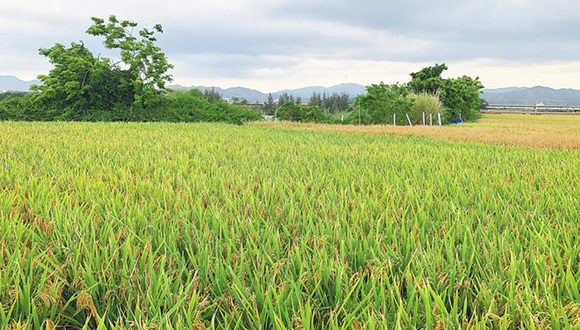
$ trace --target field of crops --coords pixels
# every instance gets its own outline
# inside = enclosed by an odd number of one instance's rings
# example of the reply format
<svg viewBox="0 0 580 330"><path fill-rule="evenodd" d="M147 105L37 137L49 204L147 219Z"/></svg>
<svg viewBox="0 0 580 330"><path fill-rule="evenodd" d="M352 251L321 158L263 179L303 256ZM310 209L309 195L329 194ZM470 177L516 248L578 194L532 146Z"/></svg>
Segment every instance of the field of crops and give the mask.
<svg viewBox="0 0 580 330"><path fill-rule="evenodd" d="M448 126L443 128L436 126L396 126L384 125L368 126L307 124L292 122L257 122L252 124L260 126L290 128L295 129L306 129L335 132L377 134L394 134L404 136L408 135L431 137L443 140L486 143L490 144L550 149L569 149L580 150L580 115L544 115L498 114L488 115L483 115L483 117L478 123L474 123Z"/></svg>
<svg viewBox="0 0 580 330"><path fill-rule="evenodd" d="M107 123L1 123L0 128L0 328L110 328L159 329L202 328L320 328L563 328L580 326L580 223L580 151L505 146L383 134L361 134L250 125Z"/></svg>

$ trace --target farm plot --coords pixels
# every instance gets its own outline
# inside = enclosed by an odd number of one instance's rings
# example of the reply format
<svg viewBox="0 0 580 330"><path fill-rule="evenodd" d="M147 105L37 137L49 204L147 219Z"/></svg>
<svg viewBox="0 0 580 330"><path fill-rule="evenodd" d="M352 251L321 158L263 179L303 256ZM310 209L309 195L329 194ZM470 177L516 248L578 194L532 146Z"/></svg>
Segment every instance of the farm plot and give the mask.
<svg viewBox="0 0 580 330"><path fill-rule="evenodd" d="M325 131L351 133L380 134L393 134L403 136L409 135L430 137L442 140L486 143L498 145L517 146L548 149L569 149L580 150L580 115L541 115L537 116L516 114L485 114L480 122L467 124L444 126L446 127L417 125L412 127L404 126L377 125L373 126L335 125L307 124L291 122L256 122L252 125Z"/></svg>
<svg viewBox="0 0 580 330"><path fill-rule="evenodd" d="M350 134L269 127L210 124L66 123L5 123L0 123L0 327L175 328L363 328L484 327L559 328L580 326L579 216L580 212L580 152L572 150L532 149L379 134Z"/></svg>

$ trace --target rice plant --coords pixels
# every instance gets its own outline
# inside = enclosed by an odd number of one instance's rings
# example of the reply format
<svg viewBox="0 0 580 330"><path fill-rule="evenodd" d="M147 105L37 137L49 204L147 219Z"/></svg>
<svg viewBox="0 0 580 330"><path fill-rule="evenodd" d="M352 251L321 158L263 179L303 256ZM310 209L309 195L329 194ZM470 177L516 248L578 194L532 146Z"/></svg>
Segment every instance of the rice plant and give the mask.
<svg viewBox="0 0 580 330"><path fill-rule="evenodd" d="M510 147L380 134L353 134L259 126L238 126L219 124L69 123L1 123L0 128L0 328L158 328L162 329L231 328L309 328L572 328L580 326L578 219L580 212L580 151Z"/></svg>

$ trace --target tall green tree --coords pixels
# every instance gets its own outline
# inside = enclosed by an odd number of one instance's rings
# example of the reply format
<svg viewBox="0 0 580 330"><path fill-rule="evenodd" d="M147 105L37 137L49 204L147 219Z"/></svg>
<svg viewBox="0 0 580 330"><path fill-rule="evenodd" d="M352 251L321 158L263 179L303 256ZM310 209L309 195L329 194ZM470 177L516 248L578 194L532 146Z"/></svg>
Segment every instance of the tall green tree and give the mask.
<svg viewBox="0 0 580 330"><path fill-rule="evenodd" d="M276 107L273 97L271 93L269 93L268 96L267 102L264 103L264 114L267 115L273 115Z"/></svg>
<svg viewBox="0 0 580 330"><path fill-rule="evenodd" d="M410 73L412 80L408 83L408 87L414 92L418 94L418 93L425 92L431 94L437 94L444 84L444 80L441 76L443 71L447 70L448 68L445 63L442 64L436 64L433 66L424 68L418 72Z"/></svg>
<svg viewBox="0 0 580 330"><path fill-rule="evenodd" d="M344 111L348 109L351 104L350 95L344 92L340 93L334 92L331 94L324 92L322 100L322 108L326 111L330 113L336 113Z"/></svg>
<svg viewBox="0 0 580 330"><path fill-rule="evenodd" d="M289 92L282 92L278 97L277 102L278 108L282 106L285 102L290 101L294 103L296 102L296 101L293 95L288 93Z"/></svg>
<svg viewBox="0 0 580 330"><path fill-rule="evenodd" d="M222 93L217 89L214 87L212 87L209 89L206 88L203 93L204 97L211 103L214 103L221 102L223 97Z"/></svg>
<svg viewBox="0 0 580 330"><path fill-rule="evenodd" d="M419 93L423 92L434 95L440 95L441 100L446 109L444 113L445 121L448 122L453 118L460 118L466 121L476 121L480 116L478 111L482 105L480 96L484 87L479 80L479 77L473 78L466 76L455 78L445 79L441 77L443 71L449 68L443 63L431 67L427 67L418 72L410 74L412 78L408 85L414 92Z"/></svg>
<svg viewBox="0 0 580 330"><path fill-rule="evenodd" d="M322 101L321 94L316 92L313 92L313 93L310 97L308 105L322 107Z"/></svg>
<svg viewBox="0 0 580 330"><path fill-rule="evenodd" d="M92 17L94 24L86 31L89 35L105 37L104 44L106 48L119 50L121 60L117 62L107 58L96 57L81 43L74 43L68 48L58 43L48 49L40 49L39 53L47 57L54 67L49 73L38 77L43 84L32 88L40 92L37 97L37 103L44 108L53 109L61 119L81 120L91 116L92 112L106 114L106 119L127 118L132 116L121 112L125 111L132 112L134 108L147 108L160 100L156 97L165 91L165 83L172 80L167 71L173 67L159 47L155 45L155 32L162 33L162 27L158 24L151 30L145 28L139 31L137 36L133 33L138 24L130 21L120 21L114 16L110 16L107 22L103 19Z"/></svg>
<svg viewBox="0 0 580 330"><path fill-rule="evenodd" d="M473 78L464 75L462 77L451 79L446 79L444 83L444 87L441 94L442 101L447 110L444 118L449 121L453 118L460 118L465 121L477 121L481 116L478 110L481 108L482 104L480 96L481 95L481 91L484 87L479 80L479 77Z"/></svg>
<svg viewBox="0 0 580 330"><path fill-rule="evenodd" d="M138 24L127 20L120 21L112 14L106 23L104 19L93 17L92 20L94 23L86 32L91 35L96 36L101 36L105 38L104 44L106 48L120 50L121 60L128 68L122 71L126 76L127 81L134 87L136 102L142 101L146 102L148 97L154 94L164 91L166 82L172 81L171 75L167 74L168 70L173 68L161 48L155 45L156 40L155 33L164 33L161 24L155 24L152 30L145 28L138 31L138 37L134 32ZM114 63L113 66L118 68L118 63Z"/></svg>
<svg viewBox="0 0 580 330"><path fill-rule="evenodd" d="M58 43L48 49L40 49L39 53L47 57L54 68L46 75L39 75L38 79L44 83L38 86L32 86L32 89L40 92L37 97L37 103L54 111L59 116L67 117L74 120L84 116L92 109L111 109L116 106L123 105L130 105L133 101L131 88L120 84L121 77L119 70L111 68L109 60L96 58L82 43L74 43L68 48Z"/></svg>

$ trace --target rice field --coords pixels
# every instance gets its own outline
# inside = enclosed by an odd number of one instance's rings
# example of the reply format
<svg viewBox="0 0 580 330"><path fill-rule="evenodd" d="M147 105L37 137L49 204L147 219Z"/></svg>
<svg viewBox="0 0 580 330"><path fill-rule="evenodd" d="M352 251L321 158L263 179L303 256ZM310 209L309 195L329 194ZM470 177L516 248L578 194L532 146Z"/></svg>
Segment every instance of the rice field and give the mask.
<svg viewBox="0 0 580 330"><path fill-rule="evenodd" d="M474 142L512 146L519 146L535 148L542 148L571 149L580 150L580 115L542 115L500 114L487 114L477 123L446 126L442 128L437 126L399 126L395 127L388 125L365 126L343 125L327 125L284 122L257 122L253 125L272 127L280 127L298 129L309 129L327 131L350 133L381 134L392 134L404 136L412 135L430 137L443 140Z"/></svg>
<svg viewBox="0 0 580 330"><path fill-rule="evenodd" d="M235 126L222 124L56 123L0 122L0 328L93 329L266 329L499 328L580 328L580 245L576 243L580 233L580 151L570 148L536 148L456 141L378 133L367 127L372 134L334 132L322 126L299 129L288 124ZM488 116L479 124L462 128L500 130L504 124L515 131L520 123L492 123ZM536 129L549 130L550 122L538 122Z"/></svg>

